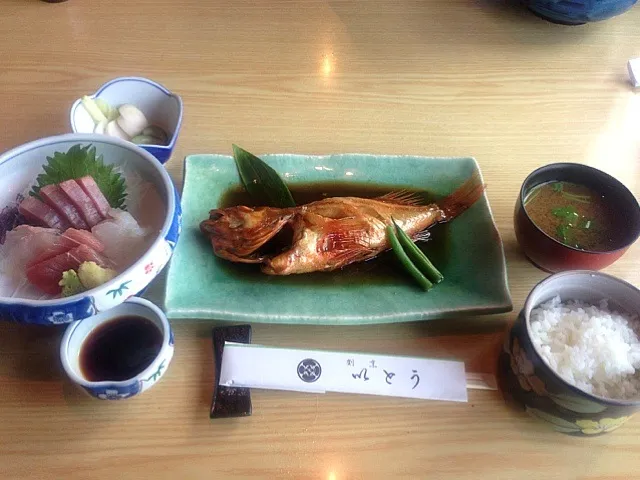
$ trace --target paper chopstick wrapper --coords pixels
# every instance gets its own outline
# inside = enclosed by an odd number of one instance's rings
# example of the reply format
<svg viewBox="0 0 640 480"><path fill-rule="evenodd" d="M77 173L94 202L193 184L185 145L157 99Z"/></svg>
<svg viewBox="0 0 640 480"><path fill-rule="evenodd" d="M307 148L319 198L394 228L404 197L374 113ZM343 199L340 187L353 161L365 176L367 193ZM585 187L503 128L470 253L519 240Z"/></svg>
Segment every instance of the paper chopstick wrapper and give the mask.
<svg viewBox="0 0 640 480"><path fill-rule="evenodd" d="M467 379L463 362L447 360L315 350L286 349L250 344L239 344L226 342L224 351L219 385L228 386L323 393L328 391L462 402L467 402ZM485 381L478 377L475 382L481 384Z"/></svg>

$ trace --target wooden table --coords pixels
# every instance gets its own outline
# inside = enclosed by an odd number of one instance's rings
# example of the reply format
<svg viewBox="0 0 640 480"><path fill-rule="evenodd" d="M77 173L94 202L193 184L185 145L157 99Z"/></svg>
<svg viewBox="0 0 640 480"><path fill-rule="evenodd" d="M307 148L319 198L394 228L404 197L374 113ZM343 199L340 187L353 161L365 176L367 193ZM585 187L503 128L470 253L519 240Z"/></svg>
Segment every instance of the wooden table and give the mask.
<svg viewBox="0 0 640 480"><path fill-rule="evenodd" d="M68 109L74 99L118 75L142 75L156 80L182 95L185 103L184 128L168 168L179 185L183 158L188 153L229 153L233 141L253 151L313 153L356 152L477 157L488 183L488 194L505 247L514 309L519 309L532 286L546 275L530 265L518 250L512 227L512 208L523 178L536 167L555 161L584 162L613 174L640 195L640 99L627 83L626 60L640 55L640 9L599 24L570 28L546 23L509 2L452 0L279 0L252 2L242 0L70 1L60 4L18 0L3 0L0 9L0 151L40 137L69 131ZM273 478L366 479L380 478L523 479L627 479L640 477L640 421L634 419L611 435L588 439L566 437L506 408L499 392L471 391L468 405L338 394L315 395L254 390L253 417L215 421L207 419L212 389L211 322L175 322L176 354L167 375L153 390L127 402L97 402L82 395L64 378L57 355L61 330L0 324L0 478L117 479ZM491 371L511 314L463 320L364 327L254 326L255 343L419 355L453 355L465 360L470 370ZM608 272L640 285L640 249L636 245Z"/></svg>

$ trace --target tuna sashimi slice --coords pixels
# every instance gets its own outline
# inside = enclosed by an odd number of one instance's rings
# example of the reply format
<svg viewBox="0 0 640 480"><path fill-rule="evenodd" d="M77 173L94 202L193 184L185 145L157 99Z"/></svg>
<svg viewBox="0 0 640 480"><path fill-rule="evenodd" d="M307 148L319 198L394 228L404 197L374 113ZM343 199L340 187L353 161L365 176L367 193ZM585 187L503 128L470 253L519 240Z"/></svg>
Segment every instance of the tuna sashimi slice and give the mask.
<svg viewBox="0 0 640 480"><path fill-rule="evenodd" d="M106 218L111 207L108 201L93 178L90 176L86 176L75 180L78 184L91 199L94 205L102 217Z"/></svg>
<svg viewBox="0 0 640 480"><path fill-rule="evenodd" d="M32 258L27 264L28 268L70 250L81 245L85 245L91 248L98 253L103 252L105 248L104 244L91 233L85 230L79 230L71 228L65 231L62 235L58 235L57 241L53 242L46 249L42 249L37 255L32 256Z"/></svg>
<svg viewBox="0 0 640 480"><path fill-rule="evenodd" d="M85 230L89 228L87 224L82 217L80 213L67 197L59 186L55 185L46 185L40 189L39 194L45 202L60 214L64 216L72 227Z"/></svg>
<svg viewBox="0 0 640 480"><path fill-rule="evenodd" d="M20 214L24 216L27 221L36 225L60 230L64 230L69 227L68 221L55 210L48 205L42 202L36 198L28 195L20 204L18 208Z"/></svg>
<svg viewBox="0 0 640 480"><path fill-rule="evenodd" d="M102 253L105 249L105 245L89 231L70 228L63 233L62 238L71 246L70 248L81 245L85 245L91 248L98 253Z"/></svg>
<svg viewBox="0 0 640 480"><path fill-rule="evenodd" d="M91 199L75 180L67 180L58 185L67 197L80 213L83 218L90 228L92 227L101 221L103 217L99 212Z"/></svg>
<svg viewBox="0 0 640 480"><path fill-rule="evenodd" d="M77 269L82 263L91 261L96 263L101 266L109 266L110 264L107 259L91 248L85 245L81 245L70 250L27 268L26 275L29 282L47 293L55 295L61 293L61 288L59 285L63 272L73 269Z"/></svg>

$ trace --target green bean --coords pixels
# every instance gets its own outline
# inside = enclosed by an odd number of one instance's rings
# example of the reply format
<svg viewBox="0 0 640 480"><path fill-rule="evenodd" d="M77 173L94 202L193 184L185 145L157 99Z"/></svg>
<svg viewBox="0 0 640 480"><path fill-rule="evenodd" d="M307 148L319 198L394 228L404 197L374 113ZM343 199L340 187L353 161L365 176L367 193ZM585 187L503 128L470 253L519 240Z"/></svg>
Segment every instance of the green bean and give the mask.
<svg viewBox="0 0 640 480"><path fill-rule="evenodd" d="M444 277L437 269L429 259L417 246L409 236L400 228L393 218L392 221L395 227L398 239L405 252L419 270L433 283L440 283Z"/></svg>
<svg viewBox="0 0 640 480"><path fill-rule="evenodd" d="M386 228L387 236L391 245L392 249L405 269L425 291L428 291L433 285L420 271L412 262L403 249L395 233L393 226L389 225Z"/></svg>

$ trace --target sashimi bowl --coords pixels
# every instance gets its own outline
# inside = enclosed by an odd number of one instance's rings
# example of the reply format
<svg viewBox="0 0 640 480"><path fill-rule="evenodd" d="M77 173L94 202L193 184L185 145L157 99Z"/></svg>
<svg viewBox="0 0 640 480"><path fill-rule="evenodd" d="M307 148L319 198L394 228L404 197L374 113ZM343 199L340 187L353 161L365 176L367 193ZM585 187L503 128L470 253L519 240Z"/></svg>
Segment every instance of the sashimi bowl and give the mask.
<svg viewBox="0 0 640 480"><path fill-rule="evenodd" d="M53 325L68 323L86 318L114 307L145 289L169 261L180 233L181 213L178 194L167 172L151 154L130 142L97 134L67 134L33 141L0 155L0 319L22 323Z"/></svg>

